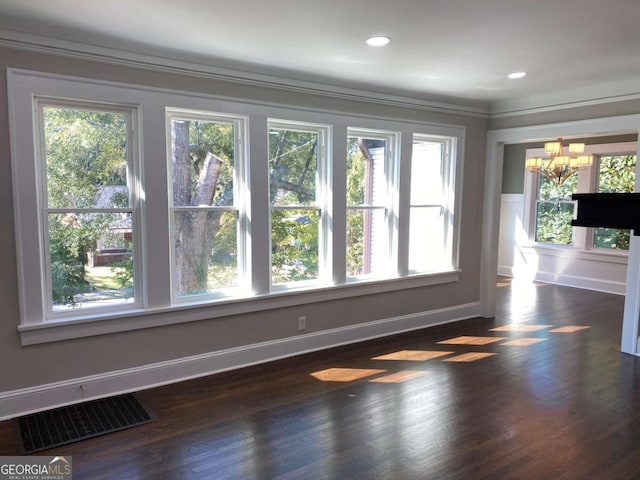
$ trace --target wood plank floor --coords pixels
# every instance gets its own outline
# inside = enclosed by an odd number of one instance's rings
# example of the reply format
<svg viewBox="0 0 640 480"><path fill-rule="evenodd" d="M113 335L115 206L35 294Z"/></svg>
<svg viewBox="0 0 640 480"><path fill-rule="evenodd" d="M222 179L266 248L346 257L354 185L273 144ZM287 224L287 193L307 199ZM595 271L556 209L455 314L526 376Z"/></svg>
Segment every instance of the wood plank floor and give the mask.
<svg viewBox="0 0 640 480"><path fill-rule="evenodd" d="M143 426L58 448L42 454L72 455L75 480L170 479L530 479L640 479L640 366L637 358L619 353L624 297L550 285L515 285L503 278L498 289L498 312L495 319L474 319L316 353L141 392L138 397L156 413L158 420ZM16 454L11 422L0 423L0 455Z"/></svg>

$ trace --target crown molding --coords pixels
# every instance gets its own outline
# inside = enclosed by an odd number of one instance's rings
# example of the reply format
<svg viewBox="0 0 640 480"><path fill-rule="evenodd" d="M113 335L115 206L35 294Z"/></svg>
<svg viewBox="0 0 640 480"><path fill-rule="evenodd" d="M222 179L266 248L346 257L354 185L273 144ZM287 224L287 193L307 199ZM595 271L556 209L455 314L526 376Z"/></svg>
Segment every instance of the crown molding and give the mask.
<svg viewBox="0 0 640 480"><path fill-rule="evenodd" d="M640 99L640 79L631 78L627 79L614 81L568 90L564 90L492 102L489 113L489 118L494 119L544 113L554 111L627 101Z"/></svg>
<svg viewBox="0 0 640 480"><path fill-rule="evenodd" d="M281 76L221 67L213 65L179 60L157 55L152 55L49 37L8 30L0 28L0 47L4 47L116 65L209 79L307 94L327 96L349 100L465 116L487 118L489 113L488 107L468 104L459 104L385 93L338 85L288 78Z"/></svg>

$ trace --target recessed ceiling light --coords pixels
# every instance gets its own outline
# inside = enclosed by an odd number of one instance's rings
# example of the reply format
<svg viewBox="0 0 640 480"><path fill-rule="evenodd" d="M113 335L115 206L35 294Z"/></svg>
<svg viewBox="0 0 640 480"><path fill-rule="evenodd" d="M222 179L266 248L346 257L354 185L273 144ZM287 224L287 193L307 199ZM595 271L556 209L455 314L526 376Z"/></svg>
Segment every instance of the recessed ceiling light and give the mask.
<svg viewBox="0 0 640 480"><path fill-rule="evenodd" d="M517 79L525 77L527 75L526 72L516 72L508 74L508 78L513 79Z"/></svg>
<svg viewBox="0 0 640 480"><path fill-rule="evenodd" d="M391 39L389 37L385 36L370 36L366 41L367 44L371 46L378 47L384 46L390 43Z"/></svg>

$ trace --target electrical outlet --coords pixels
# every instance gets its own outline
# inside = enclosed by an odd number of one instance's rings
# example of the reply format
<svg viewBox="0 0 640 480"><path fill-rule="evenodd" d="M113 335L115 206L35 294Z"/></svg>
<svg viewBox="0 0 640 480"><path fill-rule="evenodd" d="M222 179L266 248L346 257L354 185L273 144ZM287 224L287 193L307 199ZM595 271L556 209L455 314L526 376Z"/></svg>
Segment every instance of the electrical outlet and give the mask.
<svg viewBox="0 0 640 480"><path fill-rule="evenodd" d="M302 331L306 330L306 318L305 316L301 316L299 317L298 318L298 331Z"/></svg>

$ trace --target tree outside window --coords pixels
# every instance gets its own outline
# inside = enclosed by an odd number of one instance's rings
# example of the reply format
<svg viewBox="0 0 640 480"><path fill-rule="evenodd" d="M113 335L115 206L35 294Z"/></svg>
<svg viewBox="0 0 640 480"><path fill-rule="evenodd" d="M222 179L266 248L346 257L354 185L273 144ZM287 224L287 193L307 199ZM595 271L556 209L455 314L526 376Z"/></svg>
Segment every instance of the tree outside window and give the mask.
<svg viewBox="0 0 640 480"><path fill-rule="evenodd" d="M562 245L571 245L573 240L571 221L573 217L574 205L571 199L571 194L576 193L578 177L575 173L566 179L561 185L557 185L550 181L542 175L538 175L536 209L535 242Z"/></svg>
<svg viewBox="0 0 640 480"><path fill-rule="evenodd" d="M45 230L49 246L48 271L52 311L64 311L70 307L77 308L108 306L132 301L134 294L133 210L130 204L127 125L130 120L127 112L110 111L78 106L43 104L41 111L47 198Z"/></svg>
<svg viewBox="0 0 640 480"><path fill-rule="evenodd" d="M319 252L321 209L318 191L319 183L320 144L322 140L322 130L291 125L279 125L272 123L269 129L269 180L271 215L271 284L281 285L304 281L311 281L319 278L320 270Z"/></svg>
<svg viewBox="0 0 640 480"><path fill-rule="evenodd" d="M171 153L174 267L173 281L175 293L179 297L213 293L240 285L242 274L241 270L242 250L238 243L239 215L235 187L238 174L237 169L238 161L235 147L240 123L235 119L170 113L171 137Z"/></svg>
<svg viewBox="0 0 640 480"><path fill-rule="evenodd" d="M636 160L636 155L615 155L613 156L601 156L599 160L598 193L629 193L634 192ZM626 229L602 228L594 228L593 245L594 248L602 248L616 250L628 250L630 241L630 231Z"/></svg>

